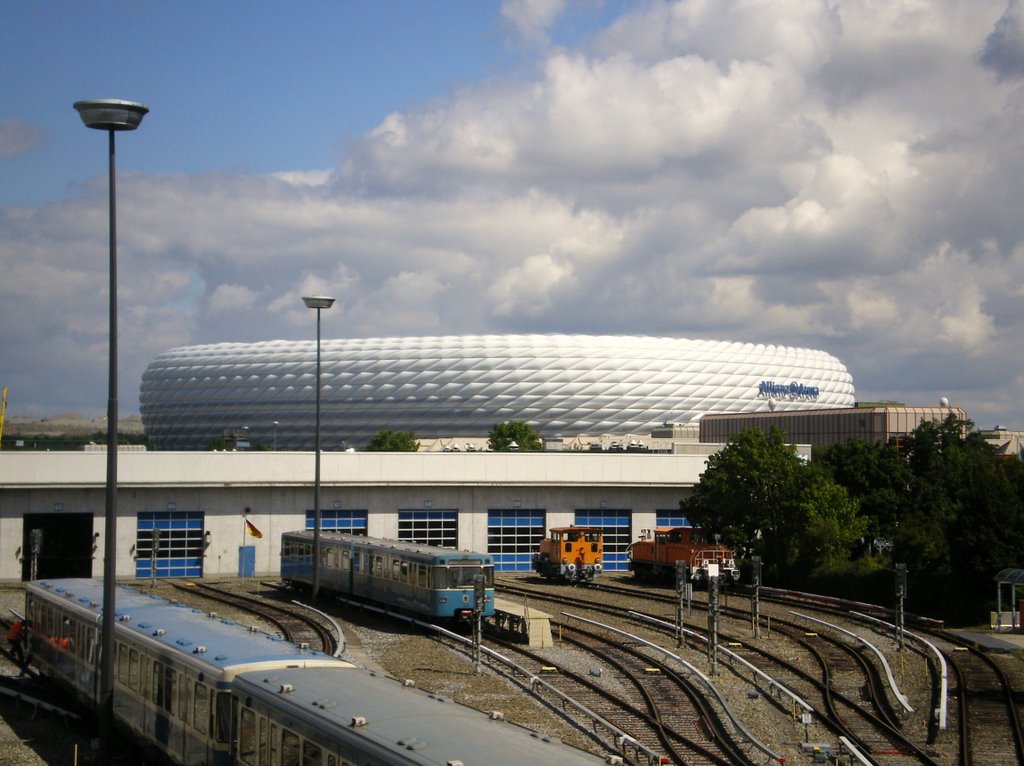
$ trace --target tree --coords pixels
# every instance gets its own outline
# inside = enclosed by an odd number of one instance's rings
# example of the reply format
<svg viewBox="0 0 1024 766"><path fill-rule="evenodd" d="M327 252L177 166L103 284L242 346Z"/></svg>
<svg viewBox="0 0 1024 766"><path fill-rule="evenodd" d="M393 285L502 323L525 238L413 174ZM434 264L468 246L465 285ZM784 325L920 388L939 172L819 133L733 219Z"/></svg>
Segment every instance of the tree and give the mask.
<svg viewBox="0 0 1024 766"><path fill-rule="evenodd" d="M846 490L815 468L808 471L808 480L799 503L806 525L803 531L800 558L804 569L811 574L829 573L836 567L848 561L851 550L860 542L869 526L869 520L859 514L859 504Z"/></svg>
<svg viewBox="0 0 1024 766"><path fill-rule="evenodd" d="M489 449L493 451L513 451L512 443L515 442L517 451L538 451L542 449L543 445L539 434L535 431L525 422L506 422L495 424L490 431L488 443Z"/></svg>
<svg viewBox="0 0 1024 766"><path fill-rule="evenodd" d="M797 476L803 465L794 448L785 444L782 430L774 428L767 435L759 429L749 429L733 437L724 449L711 456L692 497L682 503L682 510L693 523L711 532L721 533L724 541L745 558L753 554L761 555L768 570L776 574L793 563L796 553L795 540L791 532L802 527L802 519L797 519L798 507Z"/></svg>
<svg viewBox="0 0 1024 766"><path fill-rule="evenodd" d="M1024 564L1024 466L1019 461L1000 459L969 422L951 415L943 422L925 421L897 443L874 445L852 441L845 445L829 447L816 454L816 463L861 502L861 512L869 519L868 537L882 537L892 542L892 555L874 558L875 565L891 570L895 562L906 564L910 581L907 606L914 611L936 615L960 624L976 621L991 607L992 576L1001 569ZM892 596L891 572L884 590L877 591L883 598Z"/></svg>
<svg viewBox="0 0 1024 766"><path fill-rule="evenodd" d="M413 432L382 430L373 437L366 447L366 451L389 452L417 452L420 446Z"/></svg>
<svg viewBox="0 0 1024 766"><path fill-rule="evenodd" d="M912 506L896 537L895 560L906 562L912 585L911 603L959 622L980 619L989 606L992 578L1000 569L1021 565L1024 530L1021 523L1022 498L1015 484L1015 466L1000 460L971 423L950 415L943 423L925 422L906 439L907 460L913 471Z"/></svg>
<svg viewBox="0 0 1024 766"><path fill-rule="evenodd" d="M867 520L864 548L871 553L875 539L892 542L901 518L908 512L913 474L907 461L895 444L879 445L853 439L844 444L831 445L814 450L814 464L833 480L846 489L850 496L858 501L861 515Z"/></svg>
<svg viewBox="0 0 1024 766"><path fill-rule="evenodd" d="M711 456L692 497L680 504L682 510L694 524L723 535L723 542L733 547L743 559L754 554L762 555L767 575L778 581L804 581L809 571L826 569L848 558L850 549L864 534L866 523L858 514L858 504L842 487L798 456L794 447L785 443L784 432L774 427L767 435L761 429L748 429L735 436L723 450Z"/></svg>

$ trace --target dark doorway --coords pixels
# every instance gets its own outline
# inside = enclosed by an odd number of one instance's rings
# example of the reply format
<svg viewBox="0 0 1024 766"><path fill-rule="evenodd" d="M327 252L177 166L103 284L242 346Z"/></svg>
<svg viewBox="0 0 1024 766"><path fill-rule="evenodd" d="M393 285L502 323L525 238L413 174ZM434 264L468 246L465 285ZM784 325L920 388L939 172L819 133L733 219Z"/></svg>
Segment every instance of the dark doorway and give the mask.
<svg viewBox="0 0 1024 766"><path fill-rule="evenodd" d="M93 515L88 513L25 514L23 524L22 561L22 580L29 580L33 574L33 556L36 579L49 579L69 577L91 577L93 560Z"/></svg>

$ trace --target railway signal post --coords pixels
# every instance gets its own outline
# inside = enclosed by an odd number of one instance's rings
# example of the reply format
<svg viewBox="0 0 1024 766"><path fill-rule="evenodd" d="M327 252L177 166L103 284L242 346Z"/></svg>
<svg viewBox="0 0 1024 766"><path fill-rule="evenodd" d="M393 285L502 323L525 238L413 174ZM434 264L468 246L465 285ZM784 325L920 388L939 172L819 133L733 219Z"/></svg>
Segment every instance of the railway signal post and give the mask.
<svg viewBox="0 0 1024 766"><path fill-rule="evenodd" d="M753 634L755 639L760 637L759 593L761 584L762 565L760 556L752 556L752 602L751 611L753 622Z"/></svg>
<svg viewBox="0 0 1024 766"><path fill-rule="evenodd" d="M896 605L896 638L899 652L904 650L904 599L906 595L907 585L907 565L904 563L896 563L896 581L895 585Z"/></svg>
<svg viewBox="0 0 1024 766"><path fill-rule="evenodd" d="M474 659L475 671L478 675L481 671L482 620L485 606L487 598L485 588L484 575L474 575L474 601L472 610L474 625Z"/></svg>
<svg viewBox="0 0 1024 766"><path fill-rule="evenodd" d="M709 675L716 675L719 616L719 577L717 564L709 564L708 569L708 645Z"/></svg>
<svg viewBox="0 0 1024 766"><path fill-rule="evenodd" d="M38 561L42 551L44 535L44 530L36 528L31 531L30 540L30 581L38 580Z"/></svg>
<svg viewBox="0 0 1024 766"><path fill-rule="evenodd" d="M682 560L676 560L675 565L677 598L676 619L676 646L680 648L683 644L683 632L684 598L686 603L685 614L690 616L690 600L691 586L688 580L688 564Z"/></svg>

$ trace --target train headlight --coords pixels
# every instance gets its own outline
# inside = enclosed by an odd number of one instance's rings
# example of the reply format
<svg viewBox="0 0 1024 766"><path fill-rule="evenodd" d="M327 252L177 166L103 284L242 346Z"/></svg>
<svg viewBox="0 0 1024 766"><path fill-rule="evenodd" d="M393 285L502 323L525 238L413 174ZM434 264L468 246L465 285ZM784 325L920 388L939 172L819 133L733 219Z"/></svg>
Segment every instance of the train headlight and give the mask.
<svg viewBox="0 0 1024 766"><path fill-rule="evenodd" d="M595 563L594 568L595 572L601 572L602 570L602 566L600 562L599 561Z"/></svg>

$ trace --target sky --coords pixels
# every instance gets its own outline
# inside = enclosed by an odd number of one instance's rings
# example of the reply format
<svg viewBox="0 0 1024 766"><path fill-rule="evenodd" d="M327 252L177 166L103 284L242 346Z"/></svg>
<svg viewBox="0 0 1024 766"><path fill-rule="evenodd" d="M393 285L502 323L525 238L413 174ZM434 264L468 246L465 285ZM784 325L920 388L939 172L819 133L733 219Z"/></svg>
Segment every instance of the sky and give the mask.
<svg viewBox="0 0 1024 766"><path fill-rule="evenodd" d="M313 1L13 0L0 11L0 384L8 389L7 417L100 416L107 407L108 251L107 135L84 127L71 104L98 97L142 102L150 109L138 131L116 134L119 413L137 414L141 373L158 354L174 347L204 343L315 339L315 317L300 296L328 294L338 302L322 315L323 338L515 333L621 334L727 340L821 349L838 357L852 374L857 399L934 406L944 397L982 428L1024 428L1024 13L1019 0L437 0Z"/></svg>

